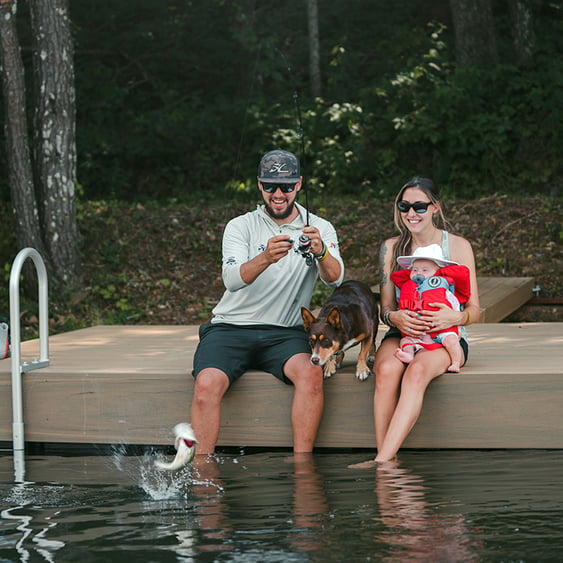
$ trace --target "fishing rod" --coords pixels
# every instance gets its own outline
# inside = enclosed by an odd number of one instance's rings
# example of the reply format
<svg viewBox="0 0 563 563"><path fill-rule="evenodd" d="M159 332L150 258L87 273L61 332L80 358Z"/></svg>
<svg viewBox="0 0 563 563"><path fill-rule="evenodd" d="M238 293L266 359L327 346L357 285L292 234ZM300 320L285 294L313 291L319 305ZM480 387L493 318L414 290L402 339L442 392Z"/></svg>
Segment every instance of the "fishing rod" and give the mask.
<svg viewBox="0 0 563 563"><path fill-rule="evenodd" d="M306 181L305 164L305 150L304 133L299 94L296 87L293 93L294 106L296 111L297 125L297 136L300 142L300 156L302 176L302 187L305 197L305 206L306 216L305 227L309 226L309 198L308 185ZM302 233L299 237L297 246L294 250L300 254L305 258L307 266L311 266L314 262L314 256L311 251L311 238ZM292 77L292 70L284 54L278 50L279 53L286 64L289 76Z"/></svg>
<svg viewBox="0 0 563 563"><path fill-rule="evenodd" d="M301 172L305 167L305 151L304 134L302 118L298 91L296 87L293 93L293 97L297 121L297 136L300 141L300 152ZM311 241L309 237L302 233L299 237L294 251L301 254L305 259L308 266L314 264L314 257L311 251ZM302 188L305 195L305 208L306 214L305 227L309 226L309 196L307 183L305 179L302 179ZM294 81L291 67L284 53L278 49L275 49L285 63L287 71L291 81ZM256 60L254 73L256 72L257 62ZM260 48L257 53L257 58L260 51ZM303 178L307 175L302 174Z"/></svg>
<svg viewBox="0 0 563 563"><path fill-rule="evenodd" d="M303 172L305 168L305 152L304 135L298 91L294 90L293 96L296 112L298 126L297 135L300 140L300 149L301 171ZM305 259L308 266L312 265L314 261L314 257L311 251L311 241L310 237L302 233L299 237L296 252L300 253ZM307 182L305 180L306 174L302 174L302 186L305 196L305 201L306 219L305 226L309 226L309 202Z"/></svg>

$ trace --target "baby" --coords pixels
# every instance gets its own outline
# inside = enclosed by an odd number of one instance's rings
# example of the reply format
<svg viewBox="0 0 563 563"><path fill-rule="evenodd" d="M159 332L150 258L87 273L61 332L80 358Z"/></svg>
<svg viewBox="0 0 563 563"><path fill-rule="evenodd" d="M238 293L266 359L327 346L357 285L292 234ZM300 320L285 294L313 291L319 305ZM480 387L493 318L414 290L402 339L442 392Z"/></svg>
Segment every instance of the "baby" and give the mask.
<svg viewBox="0 0 563 563"><path fill-rule="evenodd" d="M393 272L391 277L396 287L400 289L398 308L419 312L423 310L438 310L438 308L430 306L430 303L443 303L457 311L461 309L460 304L466 302L470 295L470 273L467 267L443 258L441 246L435 244L417 248L412 256L402 256L397 259L398 264L406 269ZM448 371L459 373L463 359L463 351L460 343L459 328L455 326L447 329L434 331L415 337L403 334L395 354L398 359L406 363L411 362L416 352L423 348L434 349L443 346L449 353L451 361Z"/></svg>

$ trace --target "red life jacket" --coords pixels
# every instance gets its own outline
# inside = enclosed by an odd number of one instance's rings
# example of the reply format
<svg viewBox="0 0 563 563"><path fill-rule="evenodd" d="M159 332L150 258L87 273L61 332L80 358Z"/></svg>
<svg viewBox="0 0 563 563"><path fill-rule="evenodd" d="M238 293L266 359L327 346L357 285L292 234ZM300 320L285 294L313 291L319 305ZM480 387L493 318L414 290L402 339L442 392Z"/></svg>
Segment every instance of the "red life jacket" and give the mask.
<svg viewBox="0 0 563 563"><path fill-rule="evenodd" d="M470 297L470 273L468 267L461 265L452 265L438 269L433 277L441 278L437 280L427 280L423 287L434 286L421 291L418 284L410 278L411 270L407 269L396 271L391 274L392 281L400 290L398 308L418 312L422 310L434 311L440 308L430 306L430 303L443 303L452 309L452 305L446 295L448 289L454 293L460 303L465 303ZM454 326L443 330L430 333L432 338L441 332L452 332L459 333L458 328ZM424 345L428 350L440 347L439 342L432 345Z"/></svg>

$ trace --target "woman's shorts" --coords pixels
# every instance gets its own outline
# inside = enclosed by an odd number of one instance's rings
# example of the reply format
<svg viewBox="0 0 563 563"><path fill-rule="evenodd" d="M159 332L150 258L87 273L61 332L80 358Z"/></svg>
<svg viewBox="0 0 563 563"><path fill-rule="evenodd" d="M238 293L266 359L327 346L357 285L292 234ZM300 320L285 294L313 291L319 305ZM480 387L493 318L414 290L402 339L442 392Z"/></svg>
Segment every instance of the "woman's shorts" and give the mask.
<svg viewBox="0 0 563 563"><path fill-rule="evenodd" d="M199 327L199 343L195 351L193 369L192 373L195 378L201 370L208 368L215 368L224 372L228 377L231 384L245 372L251 369L262 370L272 374L285 383L292 384L290 380L283 374L283 368L286 362L296 354L304 353L311 354L311 349L303 326L286 327L270 325L246 325L242 326L223 323L205 323Z"/></svg>

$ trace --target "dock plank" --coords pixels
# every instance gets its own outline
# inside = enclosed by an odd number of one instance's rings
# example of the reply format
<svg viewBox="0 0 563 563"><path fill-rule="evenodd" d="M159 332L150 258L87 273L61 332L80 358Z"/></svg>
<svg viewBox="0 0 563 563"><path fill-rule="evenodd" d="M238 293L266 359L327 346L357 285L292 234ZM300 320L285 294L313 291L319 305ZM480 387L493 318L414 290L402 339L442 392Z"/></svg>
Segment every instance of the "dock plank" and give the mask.
<svg viewBox="0 0 563 563"><path fill-rule="evenodd" d="M534 278L528 277L479 277L478 282L481 310L480 323L497 323L504 319L529 301L533 296L532 289L534 285Z"/></svg>
<svg viewBox="0 0 563 563"><path fill-rule="evenodd" d="M188 419L193 385L191 370L193 352L198 340L196 326L100 326L54 336L50 340L51 366L23 375L25 436L27 442L115 444L171 444L171 426ZM428 390L421 418L405 443L407 448L563 448L563 323L500 324L488 323L469 326L471 344L469 361L460 374L447 374L434 381ZM252 370L235 384L223 401L219 446L291 447L290 415L292 389L268 374ZM348 353L342 370L325 382L325 406L317 447L352 448L374 448L373 405L374 377L360 383L353 376L357 347ZM0 440L11 442L11 390L10 359L0 361ZM38 349L38 341L22 344L22 359L32 360Z"/></svg>

